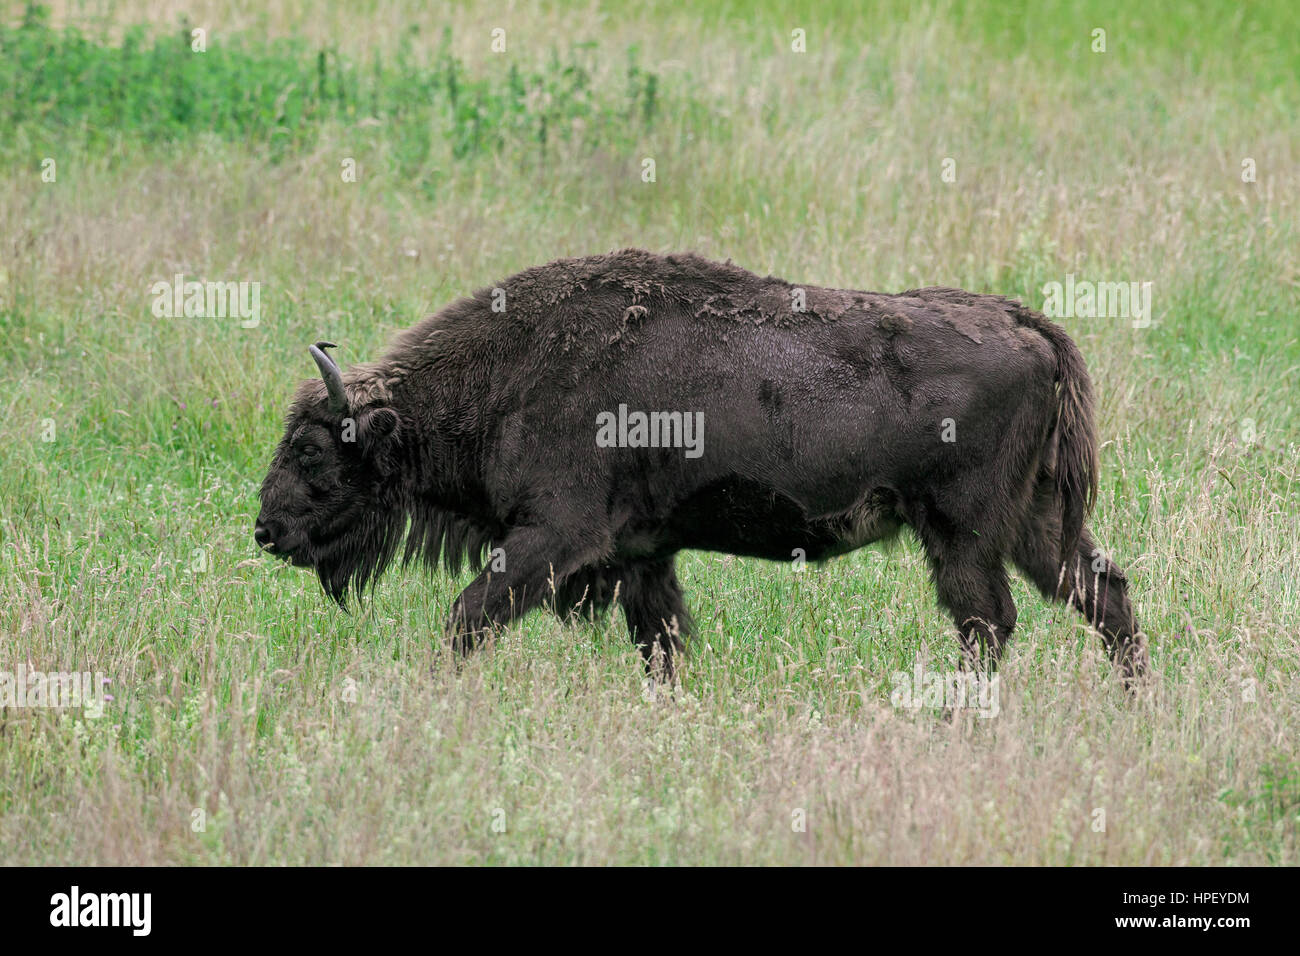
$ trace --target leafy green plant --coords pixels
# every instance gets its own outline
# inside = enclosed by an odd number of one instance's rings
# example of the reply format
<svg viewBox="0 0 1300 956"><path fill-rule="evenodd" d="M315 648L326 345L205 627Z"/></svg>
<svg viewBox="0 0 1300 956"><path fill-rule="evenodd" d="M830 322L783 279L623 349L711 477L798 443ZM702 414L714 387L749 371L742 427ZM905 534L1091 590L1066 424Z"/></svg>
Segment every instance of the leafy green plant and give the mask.
<svg viewBox="0 0 1300 956"><path fill-rule="evenodd" d="M555 51L543 69L528 72L513 65L499 76L473 77L450 52L450 32L444 32L439 55L430 66L416 65L405 43L390 63L376 55L367 63L355 63L331 49L313 50L293 38L254 42L239 36L213 38L202 52L194 51L189 28L151 36L143 26L127 28L119 45L100 42L76 28L54 29L44 7L30 5L18 26L0 25L0 128L25 131L33 146L77 137L90 149L121 137L152 143L178 142L202 135L250 144L267 144L276 159L312 145L326 121L359 125L366 137L387 139L405 175L419 174L440 147L455 161L499 152L508 144L535 144L540 151L561 140L587 146L627 143L654 124L659 108L658 76L630 61L624 91L604 96L592 84L590 45L576 47L566 58Z"/></svg>

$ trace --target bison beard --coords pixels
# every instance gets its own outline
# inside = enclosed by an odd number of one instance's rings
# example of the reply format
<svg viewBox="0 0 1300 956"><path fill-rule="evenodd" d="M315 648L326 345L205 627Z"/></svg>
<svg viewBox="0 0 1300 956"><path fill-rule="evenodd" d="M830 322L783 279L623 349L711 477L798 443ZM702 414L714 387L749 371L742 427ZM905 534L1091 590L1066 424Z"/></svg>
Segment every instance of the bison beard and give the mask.
<svg viewBox="0 0 1300 956"><path fill-rule="evenodd" d="M312 562L323 589L327 595L346 609L349 590L359 594L382 575L391 562L406 530L406 519L399 511L371 512L353 528L318 551Z"/></svg>
<svg viewBox="0 0 1300 956"><path fill-rule="evenodd" d="M1017 619L1003 564L1014 563L1047 597L1071 603L1095 625L1128 684L1146 664L1122 571L1099 552L1084 525L1096 491L1098 463L1091 388L1082 357L1064 330L1012 300L949 289L921 289L893 295L792 285L698 257L628 250L533 268L454 304L402 334L384 359L341 371L320 342L310 348L322 377L300 386L263 490L255 537L263 549L316 570L325 592L341 604L374 583L398 553L458 572L467 559L479 574L455 601L447 622L455 648L468 651L484 633L546 603L559 613L596 612L617 600L649 668L666 675L692 626L674 569L674 554L689 547L778 560L826 560L909 528L926 551L938 597L957 627L967 666L995 666ZM598 425L627 408L696 416L708 439L691 449L597 440Z"/></svg>

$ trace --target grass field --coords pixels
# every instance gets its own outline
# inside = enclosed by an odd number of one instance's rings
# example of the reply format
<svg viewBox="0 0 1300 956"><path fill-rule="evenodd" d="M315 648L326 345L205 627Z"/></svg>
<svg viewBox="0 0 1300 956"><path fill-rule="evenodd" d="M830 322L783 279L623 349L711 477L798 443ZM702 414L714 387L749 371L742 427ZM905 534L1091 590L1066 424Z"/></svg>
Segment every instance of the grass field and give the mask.
<svg viewBox="0 0 1300 956"><path fill-rule="evenodd" d="M139 2L0 6L0 670L103 673L112 699L97 719L78 708L0 707L0 862L45 864L744 863L1300 864L1300 857L1300 103L1300 9L1294 3L898 3L507 4ZM1060 317L1086 356L1099 396L1103 479L1092 528L1128 574L1153 661L1150 684L1128 700L1086 623L1012 582L1020 614L993 719L890 704L896 672L956 667L958 645L913 542L806 568L687 553L678 568L700 628L675 694L649 695L620 614L592 625L535 613L457 671L438 645L440 621L464 579L397 571L350 617L328 603L311 575L258 555L251 537L258 492L295 383L316 373L305 345L329 337L343 363L374 359L396 332L461 295L548 259L631 246L699 252L794 281L884 291L939 284L1013 295L1040 309L1051 281L1151 283L1151 323L1116 317ZM155 316L152 286L174 277L260 283L258 320Z"/></svg>

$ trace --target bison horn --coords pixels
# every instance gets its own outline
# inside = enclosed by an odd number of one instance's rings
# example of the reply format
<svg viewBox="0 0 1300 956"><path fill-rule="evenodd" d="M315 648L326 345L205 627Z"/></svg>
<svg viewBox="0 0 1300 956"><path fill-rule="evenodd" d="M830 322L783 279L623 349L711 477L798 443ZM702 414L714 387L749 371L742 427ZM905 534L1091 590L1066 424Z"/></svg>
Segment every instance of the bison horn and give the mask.
<svg viewBox="0 0 1300 956"><path fill-rule="evenodd" d="M348 410L348 401L340 370L331 357L326 354L325 349L337 347L331 342L318 342L308 347L309 351L318 366L327 389L331 411L342 414Z"/></svg>

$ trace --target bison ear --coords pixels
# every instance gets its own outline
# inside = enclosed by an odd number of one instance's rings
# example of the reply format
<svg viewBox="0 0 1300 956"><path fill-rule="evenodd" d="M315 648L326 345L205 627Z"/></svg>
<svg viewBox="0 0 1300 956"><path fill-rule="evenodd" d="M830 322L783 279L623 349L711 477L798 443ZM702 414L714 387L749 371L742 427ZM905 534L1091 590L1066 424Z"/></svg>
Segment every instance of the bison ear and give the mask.
<svg viewBox="0 0 1300 956"><path fill-rule="evenodd" d="M389 408L376 408L363 411L357 421L359 446L366 455L376 455L387 449L394 440L400 424L400 419L396 412Z"/></svg>

